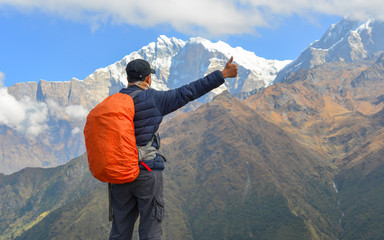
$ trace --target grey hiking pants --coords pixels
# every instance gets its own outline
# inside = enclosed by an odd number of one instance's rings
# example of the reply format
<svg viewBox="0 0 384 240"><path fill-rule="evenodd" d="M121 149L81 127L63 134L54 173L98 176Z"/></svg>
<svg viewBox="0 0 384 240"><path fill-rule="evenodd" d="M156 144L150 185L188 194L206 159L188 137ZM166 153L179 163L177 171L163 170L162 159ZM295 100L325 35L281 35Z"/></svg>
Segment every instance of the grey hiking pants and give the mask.
<svg viewBox="0 0 384 240"><path fill-rule="evenodd" d="M140 213L139 234L141 240L161 240L162 230L162 221L164 217L163 184L163 175L162 171L151 171L141 170L139 175L134 182L123 184L112 184L111 201L114 217L110 234L110 240L128 240L132 239L134 225Z"/></svg>

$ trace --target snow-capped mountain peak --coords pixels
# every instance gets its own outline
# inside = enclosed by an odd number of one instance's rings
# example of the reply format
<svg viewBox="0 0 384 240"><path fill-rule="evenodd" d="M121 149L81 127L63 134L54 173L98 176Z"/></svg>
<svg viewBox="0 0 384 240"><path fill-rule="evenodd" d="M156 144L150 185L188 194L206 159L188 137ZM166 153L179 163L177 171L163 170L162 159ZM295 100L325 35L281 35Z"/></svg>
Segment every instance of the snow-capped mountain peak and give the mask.
<svg viewBox="0 0 384 240"><path fill-rule="evenodd" d="M338 23L331 26L321 39L314 42L301 53L301 55L290 64L280 71L274 82L279 82L284 81L284 77L289 73L298 71L300 68L304 68L308 69L328 62L337 61L353 62L373 57L378 51L384 51L384 21L369 19L363 22L344 18Z"/></svg>
<svg viewBox="0 0 384 240"><path fill-rule="evenodd" d="M134 59L141 58L147 60L156 71L156 75L153 78L153 83L152 87L159 90L165 90L177 87L186 84L207 74L215 70L222 69L231 56L234 56L235 61L239 66L239 77L236 79L228 79L225 85L214 92L216 95L227 89L230 93L249 92L269 85L275 77L279 70L291 61L268 60L264 58L256 56L253 52L247 51L240 47L232 47L223 41L213 42L206 39L198 37L184 41L173 37L169 38L161 34L155 42L150 43L139 50L126 56L121 60L105 68L96 70L94 74L102 74L109 77L112 85L118 84L123 85L127 83L125 71L125 67L128 62Z"/></svg>

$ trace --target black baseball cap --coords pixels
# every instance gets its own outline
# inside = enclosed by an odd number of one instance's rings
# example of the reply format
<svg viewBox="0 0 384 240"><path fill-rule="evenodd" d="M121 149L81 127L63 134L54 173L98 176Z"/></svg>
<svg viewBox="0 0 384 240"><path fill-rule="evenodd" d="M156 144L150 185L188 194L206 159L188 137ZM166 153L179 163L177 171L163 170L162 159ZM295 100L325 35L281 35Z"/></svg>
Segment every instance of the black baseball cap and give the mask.
<svg viewBox="0 0 384 240"><path fill-rule="evenodd" d="M154 69L151 68L150 64L146 61L142 59L137 59L129 62L126 67L126 71L128 78L128 82L144 81L147 76L152 73L152 74L156 73Z"/></svg>

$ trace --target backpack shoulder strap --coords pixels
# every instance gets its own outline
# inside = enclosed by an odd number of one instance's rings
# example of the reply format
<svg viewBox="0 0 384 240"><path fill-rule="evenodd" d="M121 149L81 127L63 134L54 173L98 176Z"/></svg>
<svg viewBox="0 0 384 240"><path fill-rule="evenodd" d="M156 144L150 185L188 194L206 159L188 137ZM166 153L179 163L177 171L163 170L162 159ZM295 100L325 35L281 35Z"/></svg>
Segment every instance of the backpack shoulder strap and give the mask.
<svg viewBox="0 0 384 240"><path fill-rule="evenodd" d="M133 98L142 91L144 90L136 90L128 94L130 96Z"/></svg>

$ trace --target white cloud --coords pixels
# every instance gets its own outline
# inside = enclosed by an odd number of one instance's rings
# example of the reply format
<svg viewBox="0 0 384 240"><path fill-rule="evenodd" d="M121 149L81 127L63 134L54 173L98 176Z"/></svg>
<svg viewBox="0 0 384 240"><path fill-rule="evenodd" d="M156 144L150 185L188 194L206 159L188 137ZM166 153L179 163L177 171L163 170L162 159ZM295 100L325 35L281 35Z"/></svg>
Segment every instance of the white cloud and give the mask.
<svg viewBox="0 0 384 240"><path fill-rule="evenodd" d="M19 103L13 96L9 95L6 88L0 88L0 123L8 126L14 129L25 119L25 109L22 104Z"/></svg>
<svg viewBox="0 0 384 240"><path fill-rule="evenodd" d="M78 127L74 127L76 128L72 129L71 133L72 135L73 136L81 132L81 129Z"/></svg>
<svg viewBox="0 0 384 240"><path fill-rule="evenodd" d="M17 101L14 97L9 94L8 93L6 88L0 88L0 123L9 127L15 130L19 133L24 135L29 138L35 138L44 131L48 129L46 122L48 118L48 110L46 104L33 102L30 98L24 97L21 101Z"/></svg>
<svg viewBox="0 0 384 240"><path fill-rule="evenodd" d="M64 107L61 106L51 99L49 99L48 101L47 99L47 104L49 111L49 115L54 119L60 120L75 121L75 122L80 121L85 121L89 111L84 108L83 106L79 105L71 105Z"/></svg>
<svg viewBox="0 0 384 240"><path fill-rule="evenodd" d="M79 105L72 105L65 107L60 106L52 100L48 100L47 103L33 101L28 97L23 97L20 101L16 100L14 96L10 95L7 91L7 88L0 87L0 124L5 125L15 130L19 133L31 139L35 138L44 132L49 130L48 122L50 118L58 120L65 120L74 122L85 121L88 111L83 107ZM72 131L73 135L77 134L80 130L75 127Z"/></svg>
<svg viewBox="0 0 384 240"><path fill-rule="evenodd" d="M24 97L20 102L18 102L19 106L24 112L24 118L15 126L17 131L22 134L29 138L34 138L36 137L48 129L47 120L48 122L48 111L47 107L45 103L38 103L33 101L28 97Z"/></svg>
<svg viewBox="0 0 384 240"><path fill-rule="evenodd" d="M48 99L46 103L49 111L49 115L54 119L60 120L64 120L66 119L65 115L65 111L63 107L58 104L53 100L52 99Z"/></svg>
<svg viewBox="0 0 384 240"><path fill-rule="evenodd" d="M85 109L85 108L80 105L71 105L66 107L65 108L65 112L69 118L71 120L76 121L80 121L85 120L88 114L88 110Z"/></svg>
<svg viewBox="0 0 384 240"><path fill-rule="evenodd" d="M26 100L24 103L26 113L26 117L23 122L19 125L17 130L20 132L24 132L25 136L30 137L36 137L49 128L47 124L48 118L48 110L46 104L33 102L29 99L24 99Z"/></svg>
<svg viewBox="0 0 384 240"><path fill-rule="evenodd" d="M1 89L4 85L3 84L3 82L5 78L5 74L4 73L0 71L0 87Z"/></svg>
<svg viewBox="0 0 384 240"><path fill-rule="evenodd" d="M38 9L44 12L57 15L77 21L85 21L95 26L104 22L123 23L145 27L153 27L157 25L168 24L178 31L190 34L203 33L211 35L219 35L249 33L254 32L256 27L271 25L275 25L275 21L284 17L292 15L312 16L314 14L322 14L363 19L370 18L384 19L384 5L381 0L320 0L316 1L310 0L193 0L164 0L160 1L148 0L79 0L0 0L0 5L9 5L24 10Z"/></svg>
<svg viewBox="0 0 384 240"><path fill-rule="evenodd" d="M45 131L49 130L48 122L50 118L60 120L66 120L76 122L81 121L85 121L88 111L80 105L72 105L65 107L59 106L54 100L48 100L47 103L32 101L29 97L25 96L19 101L13 96L8 93L7 88L3 86L3 81L5 78L5 74L0 71L0 124L6 126L31 139L35 138ZM72 131L73 136L81 130L76 127Z"/></svg>

